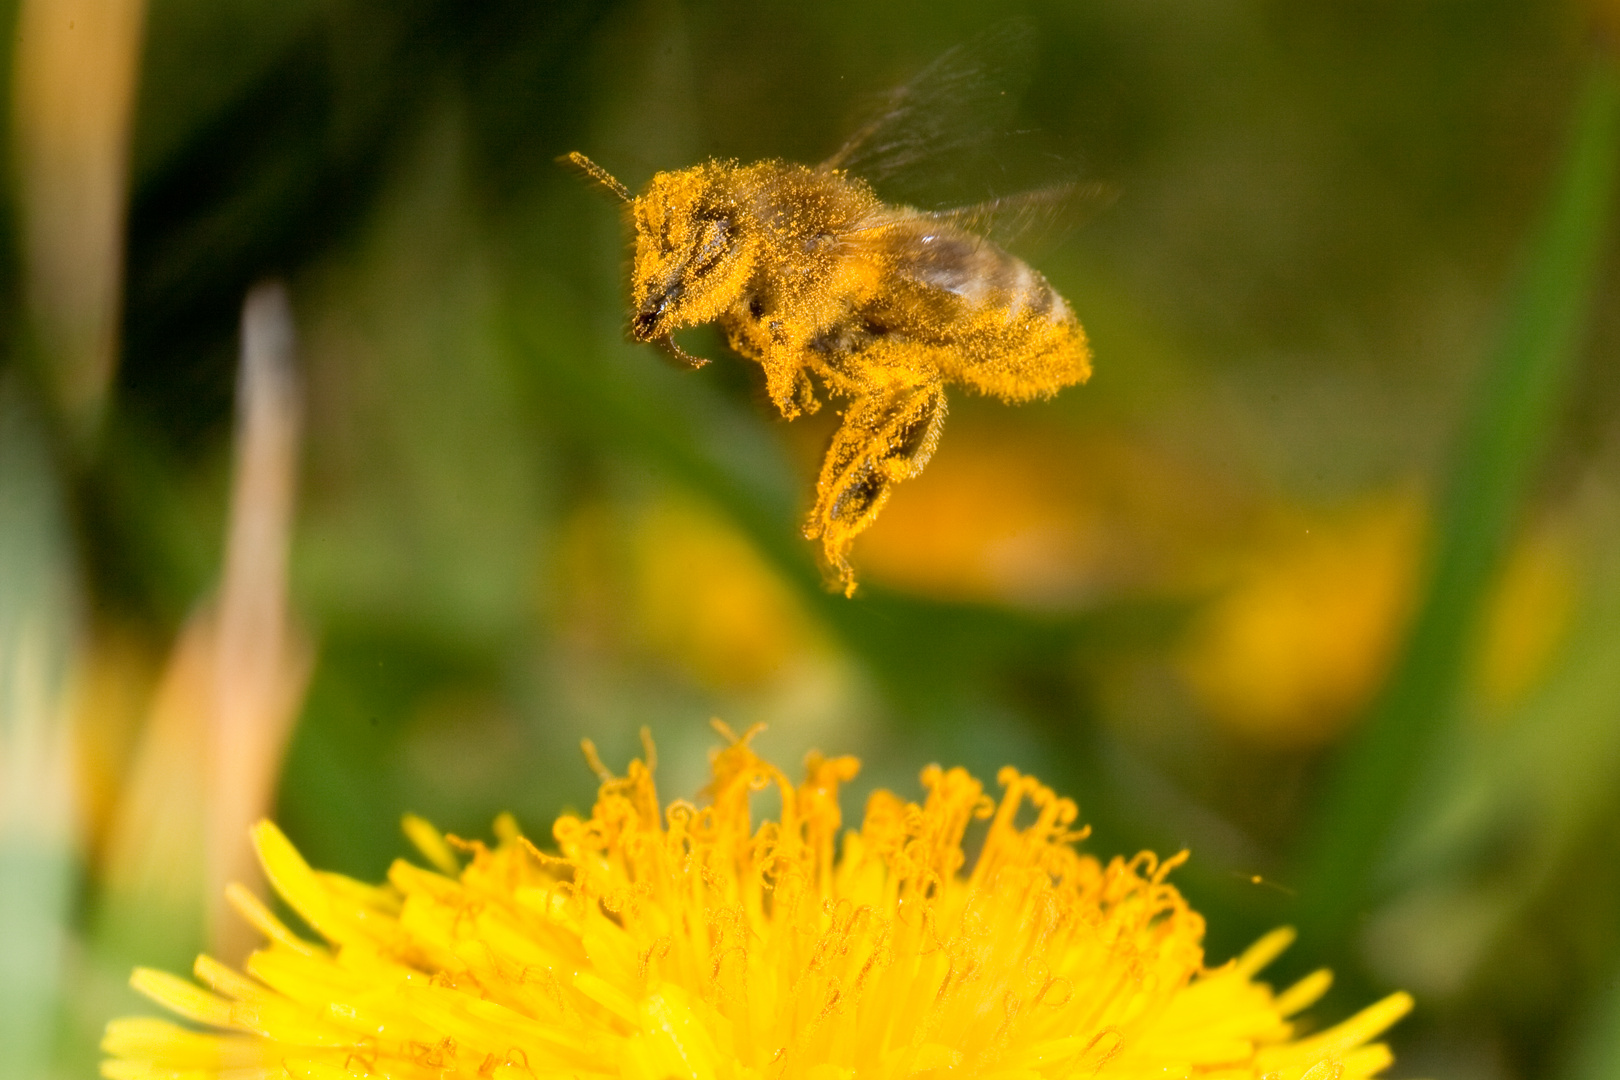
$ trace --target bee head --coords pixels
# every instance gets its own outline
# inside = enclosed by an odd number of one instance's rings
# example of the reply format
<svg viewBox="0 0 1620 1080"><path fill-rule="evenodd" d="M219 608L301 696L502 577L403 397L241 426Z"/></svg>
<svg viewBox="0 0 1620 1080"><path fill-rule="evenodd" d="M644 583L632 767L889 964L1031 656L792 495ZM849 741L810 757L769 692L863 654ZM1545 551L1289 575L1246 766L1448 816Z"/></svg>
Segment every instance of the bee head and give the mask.
<svg viewBox="0 0 1620 1080"><path fill-rule="evenodd" d="M633 277L633 333L639 341L662 339L674 330L715 320L739 299L752 274L758 251L757 232L741 212L734 179L740 171L735 164L712 162L689 169L656 174L646 190L632 203L637 236Z"/></svg>

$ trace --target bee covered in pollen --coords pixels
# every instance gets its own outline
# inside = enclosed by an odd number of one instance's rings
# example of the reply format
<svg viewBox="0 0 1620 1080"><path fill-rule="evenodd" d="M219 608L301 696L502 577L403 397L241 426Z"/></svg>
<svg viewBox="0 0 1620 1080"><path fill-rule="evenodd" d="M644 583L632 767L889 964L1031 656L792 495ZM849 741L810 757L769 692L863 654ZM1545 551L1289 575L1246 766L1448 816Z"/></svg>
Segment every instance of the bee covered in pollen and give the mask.
<svg viewBox="0 0 1620 1080"><path fill-rule="evenodd" d="M1086 335L1071 308L1041 274L982 234L982 226L996 217L1066 201L1075 191L1070 185L956 210L928 211L884 203L854 169L864 159L880 167L898 156L915 156L917 123L936 87L960 81L961 50L953 50L888 98L888 108L829 159L814 167L771 159L748 164L718 160L655 175L642 193L634 196L605 170L576 151L565 158L628 203L635 229L631 329L636 340L656 343L697 368L708 361L685 354L673 341L677 329L717 323L734 350L763 367L768 396L786 420L819 409L815 386L847 402L823 464L804 535L821 539L826 559L847 596L857 587L848 554L855 537L873 523L897 483L920 473L938 444L947 408L947 384L1017 404L1087 380L1092 368Z"/></svg>

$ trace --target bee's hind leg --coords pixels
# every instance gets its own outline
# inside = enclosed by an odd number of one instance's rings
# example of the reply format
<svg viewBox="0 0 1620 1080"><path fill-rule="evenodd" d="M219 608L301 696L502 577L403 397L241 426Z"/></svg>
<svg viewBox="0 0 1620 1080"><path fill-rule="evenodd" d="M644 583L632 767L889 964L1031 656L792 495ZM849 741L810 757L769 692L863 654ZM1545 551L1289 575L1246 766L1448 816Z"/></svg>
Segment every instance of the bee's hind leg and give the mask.
<svg viewBox="0 0 1620 1080"><path fill-rule="evenodd" d="M808 538L821 537L827 559L846 595L853 596L857 584L847 556L855 537L873 523L895 484L919 473L937 446L946 411L946 399L940 379L920 381L895 379L856 399L843 413L842 423L834 435L817 483L817 500L803 531Z"/></svg>

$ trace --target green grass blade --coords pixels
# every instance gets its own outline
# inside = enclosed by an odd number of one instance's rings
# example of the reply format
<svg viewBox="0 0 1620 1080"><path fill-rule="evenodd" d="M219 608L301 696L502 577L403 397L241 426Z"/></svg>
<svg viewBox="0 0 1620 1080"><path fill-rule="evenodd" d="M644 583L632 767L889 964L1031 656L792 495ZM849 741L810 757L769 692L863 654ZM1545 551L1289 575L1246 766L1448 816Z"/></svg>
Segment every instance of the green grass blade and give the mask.
<svg viewBox="0 0 1620 1080"><path fill-rule="evenodd" d="M1587 1010L1587 1014L1577 1026L1576 1037L1565 1066L1558 1075L1564 1080L1613 1080L1620 1077L1620 973L1613 977Z"/></svg>
<svg viewBox="0 0 1620 1080"><path fill-rule="evenodd" d="M50 1075L71 907L74 865L72 745L66 727L66 692L77 626L69 543L51 460L34 414L28 409L16 379L0 381L0 1080L41 1080Z"/></svg>
<svg viewBox="0 0 1620 1080"><path fill-rule="evenodd" d="M1441 510L1427 591L1405 650L1377 707L1327 786L1318 819L1304 837L1300 873L1303 926L1326 940L1340 940L1366 899L1369 877L1453 706L1480 606L1509 539L1575 368L1581 335L1591 309L1612 210L1620 147L1620 69L1606 52L1596 59L1576 107L1568 149L1508 305L1501 337L1485 365L1460 438Z"/></svg>

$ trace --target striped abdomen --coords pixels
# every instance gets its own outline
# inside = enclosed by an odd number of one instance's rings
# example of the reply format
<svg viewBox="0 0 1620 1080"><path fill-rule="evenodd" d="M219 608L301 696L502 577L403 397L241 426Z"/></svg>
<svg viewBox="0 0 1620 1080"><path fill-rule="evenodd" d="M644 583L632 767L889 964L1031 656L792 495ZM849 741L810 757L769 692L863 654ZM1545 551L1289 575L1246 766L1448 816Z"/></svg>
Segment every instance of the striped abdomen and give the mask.
<svg viewBox="0 0 1620 1080"><path fill-rule="evenodd" d="M884 231L883 248L896 274L909 282L949 295L976 309L1003 311L1009 320L1033 317L1056 323L1073 322L1073 316L1066 302L1037 271L989 240L957 228L920 217L902 219Z"/></svg>

